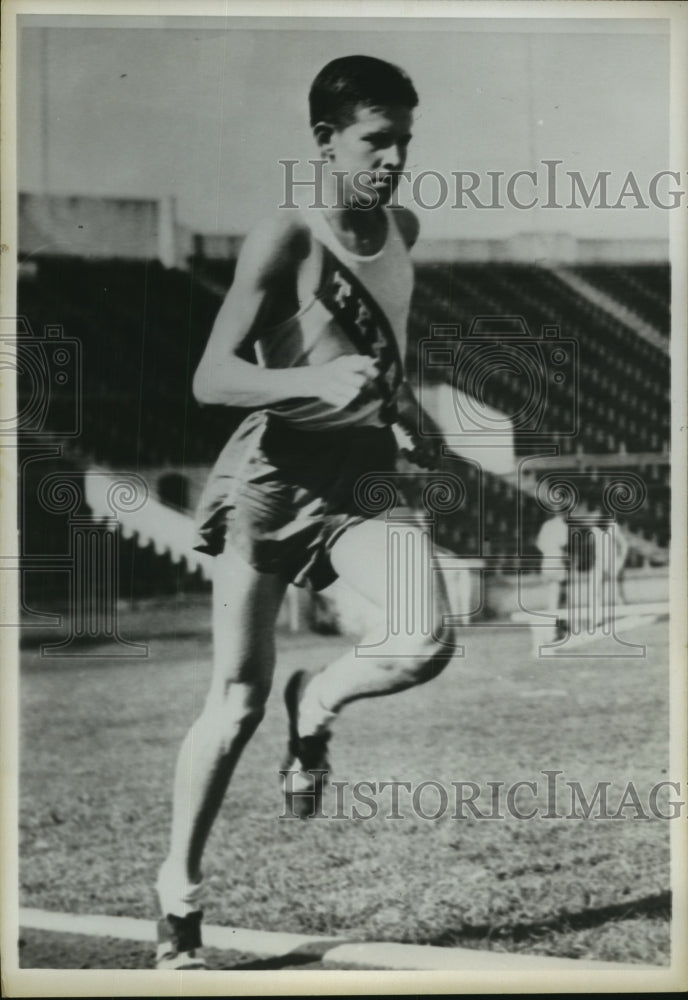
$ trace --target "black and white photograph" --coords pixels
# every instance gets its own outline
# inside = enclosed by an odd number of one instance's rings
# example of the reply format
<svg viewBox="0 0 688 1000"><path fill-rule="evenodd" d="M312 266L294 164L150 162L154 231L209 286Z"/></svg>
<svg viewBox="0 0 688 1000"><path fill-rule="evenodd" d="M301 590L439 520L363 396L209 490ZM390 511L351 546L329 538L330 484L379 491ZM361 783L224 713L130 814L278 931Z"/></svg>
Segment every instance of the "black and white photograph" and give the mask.
<svg viewBox="0 0 688 1000"><path fill-rule="evenodd" d="M686 354L688 9L684 3L268 3L9 3L3 7L2 457L1 616L3 653L2 974L4 996L129 996L371 993L668 992L686 989Z"/></svg>

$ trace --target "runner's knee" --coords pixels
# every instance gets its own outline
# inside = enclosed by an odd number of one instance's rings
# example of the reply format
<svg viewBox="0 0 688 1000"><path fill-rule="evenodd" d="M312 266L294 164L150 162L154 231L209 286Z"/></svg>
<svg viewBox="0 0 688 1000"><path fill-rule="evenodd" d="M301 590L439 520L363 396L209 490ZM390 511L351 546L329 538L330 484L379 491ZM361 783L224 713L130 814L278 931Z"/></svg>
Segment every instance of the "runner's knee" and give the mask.
<svg viewBox="0 0 688 1000"><path fill-rule="evenodd" d="M380 659L379 664L383 669L394 675L399 684L405 686L413 686L427 682L440 674L453 655L450 630L441 625L433 634L410 638L407 655L401 656L392 656Z"/></svg>

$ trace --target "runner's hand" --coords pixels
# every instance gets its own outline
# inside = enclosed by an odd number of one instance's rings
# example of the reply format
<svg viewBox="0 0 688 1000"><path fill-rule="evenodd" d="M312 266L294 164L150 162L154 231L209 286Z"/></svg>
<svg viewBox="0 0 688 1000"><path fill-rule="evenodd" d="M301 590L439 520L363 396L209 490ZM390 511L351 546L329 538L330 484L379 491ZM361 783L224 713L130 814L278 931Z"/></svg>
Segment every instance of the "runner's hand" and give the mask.
<svg viewBox="0 0 688 1000"><path fill-rule="evenodd" d="M366 388L371 386L378 373L376 362L371 357L359 355L348 355L336 359L323 365L305 367L299 371L302 378L302 390L300 394L306 397L316 397L337 408L344 408L353 402Z"/></svg>

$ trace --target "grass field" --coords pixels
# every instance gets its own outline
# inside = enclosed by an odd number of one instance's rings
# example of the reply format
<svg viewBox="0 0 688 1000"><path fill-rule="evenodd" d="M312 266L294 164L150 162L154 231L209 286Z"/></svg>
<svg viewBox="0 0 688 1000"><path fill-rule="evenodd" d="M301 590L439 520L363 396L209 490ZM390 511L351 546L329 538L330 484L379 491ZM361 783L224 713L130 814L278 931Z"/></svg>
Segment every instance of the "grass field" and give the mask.
<svg viewBox="0 0 688 1000"><path fill-rule="evenodd" d="M439 679L415 690L350 706L340 719L331 747L335 780L437 782L452 792L452 782L475 781L488 794L487 782L537 781L538 792L524 787L514 801L524 812L539 804L534 820L515 819L501 803L505 819L454 818L454 803L435 821L412 813L409 797L400 796L400 820L387 819L390 792L380 796L375 818L336 820L333 795L325 801L326 818L302 822L283 818L278 776L287 731L280 691L296 666L317 668L345 647L342 637L280 634L276 680L265 720L243 758L209 844L205 862L208 923L373 940L386 940L661 965L669 960L669 822L660 818L638 819L635 808L624 809L618 819L570 819L570 781L579 781L589 798L597 781L609 781L611 812L616 812L623 789L632 781L647 811L647 792L668 777L668 626L661 622L623 637L648 644L645 659L534 659L527 630L474 628L465 633L466 657L454 659ZM209 599L195 596L146 603L122 613L122 635L150 644L149 659L44 659L33 641L23 650L21 684L21 905L54 910L151 918L157 916L152 885L166 848L173 768L180 740L201 706L210 673ZM25 932L22 966L145 968L153 953L129 943ZM560 770L556 818L545 818L547 794L543 770ZM429 814L438 801L431 788L421 802ZM351 793L345 789L346 813L351 813Z"/></svg>

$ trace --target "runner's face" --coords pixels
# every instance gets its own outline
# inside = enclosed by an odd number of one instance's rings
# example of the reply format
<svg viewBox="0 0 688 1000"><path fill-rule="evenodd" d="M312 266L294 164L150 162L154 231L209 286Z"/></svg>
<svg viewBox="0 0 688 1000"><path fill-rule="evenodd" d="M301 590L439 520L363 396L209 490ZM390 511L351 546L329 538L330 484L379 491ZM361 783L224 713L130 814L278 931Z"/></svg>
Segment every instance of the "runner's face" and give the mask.
<svg viewBox="0 0 688 1000"><path fill-rule="evenodd" d="M406 161L408 145L411 139L412 111L405 106L377 107L358 106L354 123L332 133L328 147L332 169L344 172L341 190L346 205L357 204L363 207L388 203L399 181L399 171L403 170Z"/></svg>

